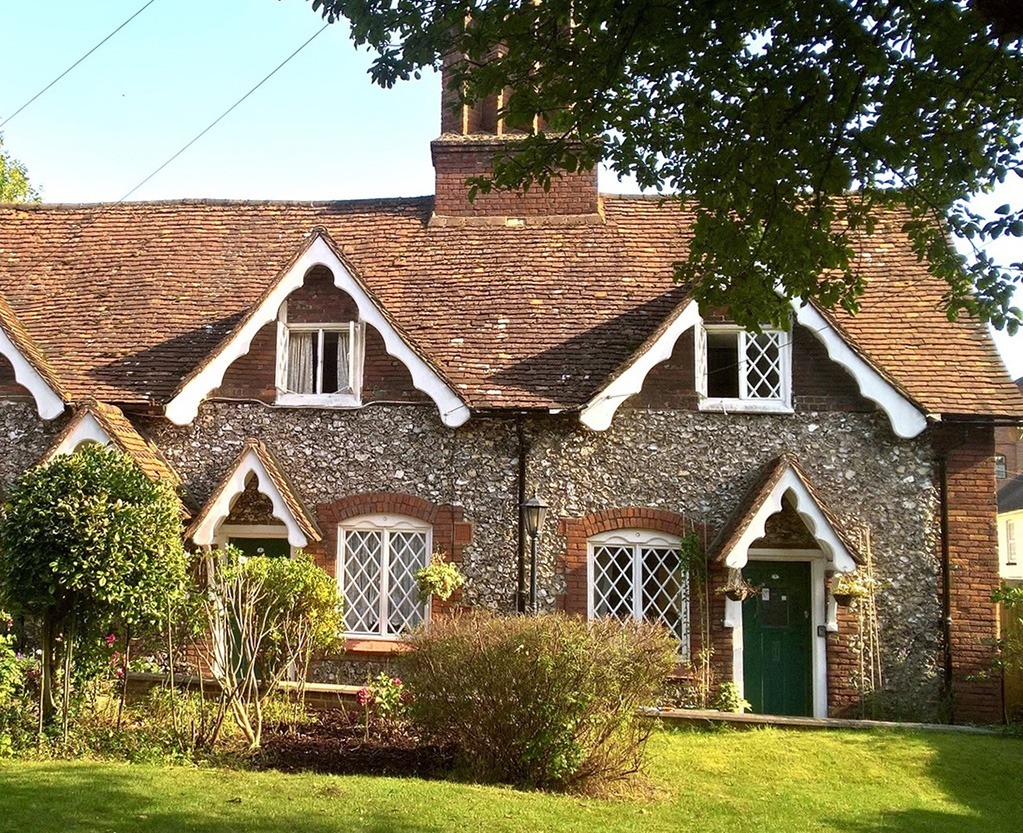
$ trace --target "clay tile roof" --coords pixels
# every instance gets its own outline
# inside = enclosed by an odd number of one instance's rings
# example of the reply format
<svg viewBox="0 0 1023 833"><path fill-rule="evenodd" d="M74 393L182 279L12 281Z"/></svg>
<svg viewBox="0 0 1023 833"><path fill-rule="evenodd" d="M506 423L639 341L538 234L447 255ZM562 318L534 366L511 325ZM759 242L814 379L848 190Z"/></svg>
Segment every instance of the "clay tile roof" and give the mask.
<svg viewBox="0 0 1023 833"><path fill-rule="evenodd" d="M11 341L33 368L45 381L56 394L67 402L67 396L66 391L43 352L20 320L4 297L0 293L0 325Z"/></svg>
<svg viewBox="0 0 1023 833"><path fill-rule="evenodd" d="M603 197L604 222L575 223L534 221L521 226L431 223L433 198L308 203L184 201L91 206L30 205L0 207L0 290L73 400L91 396L122 405L162 405L251 311L316 230L320 229L410 345L473 408L569 409L583 406L651 337L688 294L673 282L673 264L685 256L694 220L691 209L648 197ZM1023 416L1023 398L1009 380L983 325L968 321L949 323L940 309L943 287L918 263L895 215L871 237L857 238L858 262L868 284L862 310L856 318L837 312L831 318L855 347L925 411L936 413Z"/></svg>
<svg viewBox="0 0 1023 833"><path fill-rule="evenodd" d="M708 549L708 560L721 561L738 543L754 518L786 472L792 470L804 486L847 551L857 563L862 563L863 559L858 546L843 527L839 520L829 509L793 454L783 453L765 464L737 507L715 536Z"/></svg>
<svg viewBox="0 0 1023 833"><path fill-rule="evenodd" d="M179 494L182 482L181 477L153 443L140 434L119 408L88 398L56 438L40 462L45 463L51 459L63 443L74 431L87 415L93 416L116 447L121 451L131 457L150 479L166 483ZM191 513L182 500L182 512L187 518Z"/></svg>
<svg viewBox="0 0 1023 833"><path fill-rule="evenodd" d="M301 499L297 490L274 456L263 442L249 437L238 456L212 493L203 508L186 531L186 538L192 537L198 527L205 522L210 512L229 485L234 474L250 452L254 453L272 481L272 486L282 498L294 522L310 542L319 542L324 538L316 521Z"/></svg>

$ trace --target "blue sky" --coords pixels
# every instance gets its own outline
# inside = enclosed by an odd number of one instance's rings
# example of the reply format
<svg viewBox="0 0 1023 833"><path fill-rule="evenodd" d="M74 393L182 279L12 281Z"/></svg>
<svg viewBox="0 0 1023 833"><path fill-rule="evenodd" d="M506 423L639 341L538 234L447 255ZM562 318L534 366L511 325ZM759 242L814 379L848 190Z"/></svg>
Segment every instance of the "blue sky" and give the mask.
<svg viewBox="0 0 1023 833"><path fill-rule="evenodd" d="M323 26L307 0L156 0L149 8L1 130L6 150L23 162L47 202L96 202L119 200ZM246 199L339 199L430 194L434 186L428 143L439 133L439 79L433 74L386 91L373 86L366 73L371 57L352 48L345 24L331 26L220 124L132 196L132 200L195 197ZM144 0L3 0L4 49L0 51L0 115L6 117L143 5ZM1012 376L1023 376L1023 337L995 336ZM633 190L603 172L600 186L609 191ZM1004 242L1001 255L1018 261L1021 242ZM1023 199L1023 188L1018 187L994 203Z"/></svg>

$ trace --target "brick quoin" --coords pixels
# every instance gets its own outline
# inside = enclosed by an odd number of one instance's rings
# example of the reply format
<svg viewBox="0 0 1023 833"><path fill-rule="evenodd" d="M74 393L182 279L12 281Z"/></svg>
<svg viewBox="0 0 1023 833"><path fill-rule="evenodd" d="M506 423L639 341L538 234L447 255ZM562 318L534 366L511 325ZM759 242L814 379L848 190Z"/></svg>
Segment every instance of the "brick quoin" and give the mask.
<svg viewBox="0 0 1023 833"><path fill-rule="evenodd" d="M1001 722L1003 714L1002 693L999 675L993 671L999 627L997 606L991 602L990 594L999 585L994 465L994 430L991 425L947 426L941 426L936 438L937 450L946 449L946 488L948 512L948 541L950 572L952 687L952 706L956 722Z"/></svg>

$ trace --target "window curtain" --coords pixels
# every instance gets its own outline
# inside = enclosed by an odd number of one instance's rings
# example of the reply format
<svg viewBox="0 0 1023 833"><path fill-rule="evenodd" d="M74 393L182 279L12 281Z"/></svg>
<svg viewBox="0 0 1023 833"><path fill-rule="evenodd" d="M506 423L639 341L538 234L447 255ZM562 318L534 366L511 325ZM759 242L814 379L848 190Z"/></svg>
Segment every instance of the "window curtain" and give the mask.
<svg viewBox="0 0 1023 833"><path fill-rule="evenodd" d="M346 392L351 390L352 386L349 372L350 368L351 330L347 332L341 332L338 338L337 361L337 388L338 392Z"/></svg>
<svg viewBox="0 0 1023 833"><path fill-rule="evenodd" d="M304 333L300 332L291 332L289 338L287 390L291 392L306 394L315 393L315 376L314 345L313 340L317 334L313 332Z"/></svg>

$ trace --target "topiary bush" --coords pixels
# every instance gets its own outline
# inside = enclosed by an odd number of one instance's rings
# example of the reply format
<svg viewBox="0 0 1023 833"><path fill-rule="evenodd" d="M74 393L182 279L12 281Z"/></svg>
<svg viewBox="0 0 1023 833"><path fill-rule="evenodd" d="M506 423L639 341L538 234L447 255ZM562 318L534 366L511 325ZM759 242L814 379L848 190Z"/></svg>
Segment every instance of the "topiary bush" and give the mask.
<svg viewBox="0 0 1023 833"><path fill-rule="evenodd" d="M677 642L659 625L603 619L590 622L558 614L535 616L502 616L474 611L438 620L408 638L411 649L405 660L405 680L411 692L410 715L426 733L441 742L456 744L469 775L478 780L545 789L567 789L591 791L638 770L651 723L637 714L638 708L655 703L665 680L677 663Z"/></svg>

